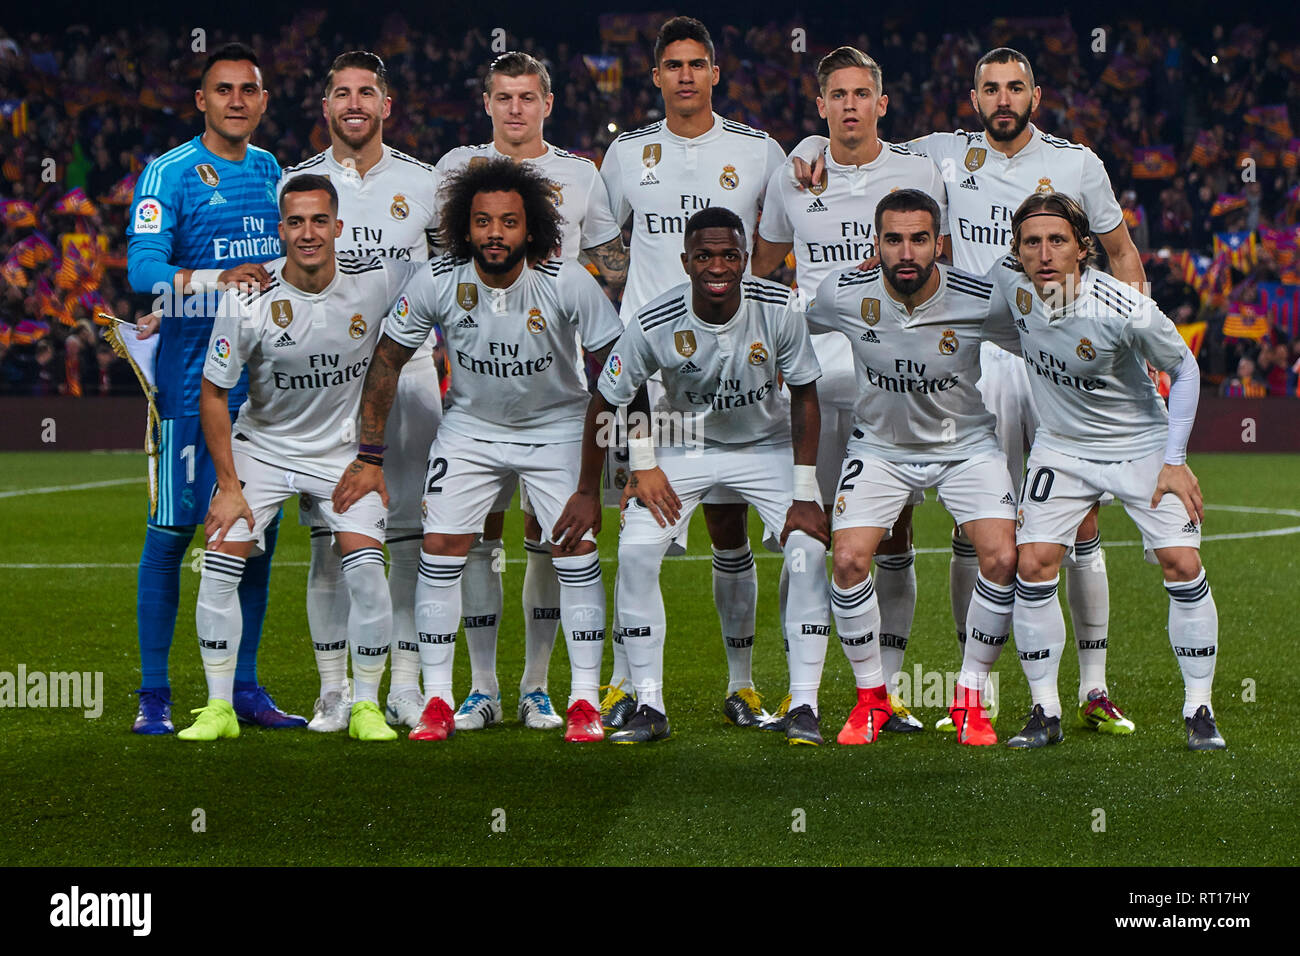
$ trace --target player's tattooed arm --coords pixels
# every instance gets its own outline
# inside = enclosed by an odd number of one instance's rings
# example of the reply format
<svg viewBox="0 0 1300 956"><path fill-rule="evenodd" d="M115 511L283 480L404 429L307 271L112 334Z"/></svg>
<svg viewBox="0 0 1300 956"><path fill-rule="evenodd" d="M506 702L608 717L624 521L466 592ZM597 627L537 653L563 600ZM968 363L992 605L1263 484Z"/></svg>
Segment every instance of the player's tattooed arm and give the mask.
<svg viewBox="0 0 1300 956"><path fill-rule="evenodd" d="M789 385L792 439L795 466L816 466L820 428L820 414L815 381L802 385ZM799 530L829 546L830 542L829 523L820 502L796 498L787 513L787 520L780 539L783 545L791 531Z"/></svg>
<svg viewBox="0 0 1300 956"><path fill-rule="evenodd" d="M1136 247L1126 224L1122 221L1116 228L1099 236L1108 258L1111 272L1118 281L1126 283L1141 291L1146 292L1146 277L1140 254Z"/></svg>
<svg viewBox="0 0 1300 956"><path fill-rule="evenodd" d="M609 289L611 299L616 300L620 298L626 282L629 266L629 256L621 234L605 242L584 251L597 268Z"/></svg>
<svg viewBox="0 0 1300 956"><path fill-rule="evenodd" d="M231 439L231 423L228 408L228 389L220 387L204 377L202 381L199 406L201 426L217 478L217 489L212 499L205 521L205 537L209 548L216 549L235 522L244 517L250 529L254 526L253 515L242 493L242 488L234 466Z"/></svg>
<svg viewBox="0 0 1300 956"><path fill-rule="evenodd" d="M414 348L401 345L385 334L376 346L363 387L360 416L360 444L379 446L383 444L387 417L395 399L400 371L414 352ZM386 508L390 504L381 464L364 461L359 457L348 465L335 488L332 498L336 512L342 514L353 504L370 492L378 492Z"/></svg>

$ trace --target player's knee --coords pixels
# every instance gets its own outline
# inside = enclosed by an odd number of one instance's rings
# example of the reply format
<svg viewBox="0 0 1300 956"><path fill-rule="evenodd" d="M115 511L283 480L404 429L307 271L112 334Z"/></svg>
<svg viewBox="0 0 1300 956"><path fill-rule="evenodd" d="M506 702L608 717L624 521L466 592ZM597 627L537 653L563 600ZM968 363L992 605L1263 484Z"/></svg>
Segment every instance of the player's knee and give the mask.
<svg viewBox="0 0 1300 956"><path fill-rule="evenodd" d="M1157 553L1166 582L1186 582L1195 580L1200 573L1202 568L1198 550L1193 548L1163 549Z"/></svg>
<svg viewBox="0 0 1300 956"><path fill-rule="evenodd" d="M836 585L842 588L852 587L864 581L870 573L871 555L860 550L847 547L836 546L833 552L833 577Z"/></svg>
<svg viewBox="0 0 1300 956"><path fill-rule="evenodd" d="M1076 541L1089 541L1098 536L1099 532L1098 506L1094 505L1081 523L1076 534Z"/></svg>
<svg viewBox="0 0 1300 956"><path fill-rule="evenodd" d="M987 554L980 557L980 572L986 580L996 584L1006 585L1013 582L1018 569L1019 559L1014 543L1009 541L992 548Z"/></svg>
<svg viewBox="0 0 1300 956"><path fill-rule="evenodd" d="M1060 557L1055 555L1056 549L1030 543L1019 549L1016 573L1025 581L1036 582L1049 580L1059 573Z"/></svg>

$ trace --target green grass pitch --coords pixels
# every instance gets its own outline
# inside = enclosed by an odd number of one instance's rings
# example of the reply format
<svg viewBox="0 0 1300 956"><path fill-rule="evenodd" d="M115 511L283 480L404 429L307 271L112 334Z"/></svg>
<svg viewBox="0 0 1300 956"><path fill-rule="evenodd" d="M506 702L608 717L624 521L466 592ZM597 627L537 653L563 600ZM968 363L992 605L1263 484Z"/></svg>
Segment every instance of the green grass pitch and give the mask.
<svg viewBox="0 0 1300 956"><path fill-rule="evenodd" d="M1291 864L1300 849L1293 804L1300 764L1297 627L1300 456L1200 456L1192 459L1209 503L1204 553L1220 616L1221 648L1215 686L1216 711L1229 751L1195 755L1185 749L1179 675L1165 631L1167 604L1157 568L1144 563L1134 527L1118 506L1102 510L1111 588L1110 690L1139 727L1132 738L1103 738L1068 726L1064 744L1038 752L960 748L949 735L886 736L869 748L791 748L775 735L732 729L720 716L726 672L706 560L668 560L662 574L670 628L666 651L667 698L674 737L655 746L564 745L559 734L524 730L513 718L523 649L519 602L523 566L519 512L507 520L506 606L498 660L507 723L442 744L362 745L340 735L246 730L238 740L199 745L129 734L139 676L134 609L137 562L143 535L143 459L141 455L47 453L0 456L0 579L5 585L0 671L102 671L104 713L92 721L69 709L0 709L0 773L6 791L0 815L0 864L75 865L415 864L1191 865ZM261 677L286 709L309 714L317 689L304 608L308 535L290 520L281 535L260 665ZM906 667L946 673L959 665L947 594L948 517L933 501L916 511L918 606ZM205 696L193 621L198 574L186 569L171 669L178 725ZM771 706L785 693L786 672L775 608L778 560L762 558L755 680ZM849 668L832 637L821 695L824 735L832 741L854 700ZM1013 652L1000 662L1003 738L1019 729L1029 697ZM568 691L567 659L560 641L551 666L551 687L561 707ZM1062 699L1070 702L1078 674L1069 650L1061 674ZM457 656L456 693L468 692L468 660L462 643ZM613 556L618 522L607 511L601 551ZM706 556L707 541L697 515L691 552ZM79 484L95 486L33 495L29 489ZM918 708L928 727L942 712Z"/></svg>

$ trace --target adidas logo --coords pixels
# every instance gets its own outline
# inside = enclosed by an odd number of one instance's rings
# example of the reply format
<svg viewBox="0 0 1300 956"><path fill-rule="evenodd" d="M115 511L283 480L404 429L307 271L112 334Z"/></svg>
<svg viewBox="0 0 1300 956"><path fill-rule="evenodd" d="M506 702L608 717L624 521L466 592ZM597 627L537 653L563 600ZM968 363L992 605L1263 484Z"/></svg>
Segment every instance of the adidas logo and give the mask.
<svg viewBox="0 0 1300 956"><path fill-rule="evenodd" d="M979 188L976 182L974 175L972 175L960 183L961 188L965 188L978 191Z"/></svg>
<svg viewBox="0 0 1300 956"><path fill-rule="evenodd" d="M879 338L873 330L869 329L860 336L860 341L871 343L879 343Z"/></svg>
<svg viewBox="0 0 1300 956"><path fill-rule="evenodd" d="M1197 523L1193 521L1188 521L1182 528L1180 533L1185 534L1195 534L1199 532L1199 527Z"/></svg>
<svg viewBox="0 0 1300 956"><path fill-rule="evenodd" d="M1012 505L1013 507L1016 503L1012 495L1009 492L1004 494L1000 500L1000 504Z"/></svg>
<svg viewBox="0 0 1300 956"><path fill-rule="evenodd" d="M640 185L648 185L659 184L659 180L656 178L651 170L647 170L640 180Z"/></svg>
<svg viewBox="0 0 1300 956"><path fill-rule="evenodd" d="M281 336L274 341L273 346L275 348L297 345L295 341L286 330Z"/></svg>
<svg viewBox="0 0 1300 956"><path fill-rule="evenodd" d="M1015 324L1018 329L1023 332L1028 332L1027 324L1023 318L1017 317L1015 320Z"/></svg>
<svg viewBox="0 0 1300 956"><path fill-rule="evenodd" d="M455 328L464 329L475 329L478 327L472 316L467 314L455 325Z"/></svg>
<svg viewBox="0 0 1300 956"><path fill-rule="evenodd" d="M807 208L805 212L809 213L821 211L829 211L827 207L818 196Z"/></svg>
<svg viewBox="0 0 1300 956"><path fill-rule="evenodd" d="M679 372L683 374L689 374L700 373L701 369L692 362L688 360L686 363L679 368Z"/></svg>
<svg viewBox="0 0 1300 956"><path fill-rule="evenodd" d="M214 190L214 192L210 198L208 205L213 206L224 204L226 203L226 201L219 192Z"/></svg>

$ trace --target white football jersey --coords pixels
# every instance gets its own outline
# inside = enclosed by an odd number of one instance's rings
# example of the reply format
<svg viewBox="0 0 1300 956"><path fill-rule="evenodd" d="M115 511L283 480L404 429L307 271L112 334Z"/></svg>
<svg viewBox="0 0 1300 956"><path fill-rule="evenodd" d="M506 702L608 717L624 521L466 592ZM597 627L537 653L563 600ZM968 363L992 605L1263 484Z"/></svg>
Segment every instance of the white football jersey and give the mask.
<svg viewBox="0 0 1300 956"><path fill-rule="evenodd" d="M1124 221L1102 162L1090 148L1042 132L1030 124L1031 138L1024 148L1009 158L989 145L985 132L936 132L908 142L910 151L930 157L947 185L953 262L957 268L974 275L982 275L1010 252L1012 215L1026 197L1037 192L1062 192L1079 201L1087 214L1093 233L1108 233Z"/></svg>
<svg viewBox="0 0 1300 956"><path fill-rule="evenodd" d="M797 284L811 295L828 275L861 263L877 254L874 222L876 206L885 195L897 189L916 188L930 195L939 204L941 215L940 234L947 234L947 200L944 182L935 165L928 158L914 154L907 147L882 141L881 153L871 162L860 166L838 164L831 158L829 145L824 151L826 171L821 182L807 190L800 190L786 168L777 169L768 182L758 234L773 243L794 243Z"/></svg>
<svg viewBox="0 0 1300 956"><path fill-rule="evenodd" d="M979 390L981 343L986 338L1015 348L1017 336L1001 292L990 282L937 263L940 280L938 291L910 314L887 290L879 267L864 273L855 269L827 276L818 290L807 321L815 331L839 330L847 336L853 348L859 395L854 411L854 429L848 445L851 454L872 456L895 462L929 462L959 460L998 449L994 431L995 420L984 404Z"/></svg>
<svg viewBox="0 0 1300 956"><path fill-rule="evenodd" d="M343 231L335 242L339 253L349 252L360 258L372 256L407 261L424 261L429 258L428 245L435 241L438 222L437 194L441 179L435 168L385 145L382 158L362 178L353 167L337 162L331 147L298 165L285 170L278 189L295 175L305 173L326 175L339 194L339 217L343 222Z"/></svg>
<svg viewBox="0 0 1300 956"><path fill-rule="evenodd" d="M633 217L629 274L619 314L626 324L641 307L686 279L682 259L685 222L696 212L710 206L722 206L736 213L745 224L746 242L753 247L755 226L768 180L786 162L782 149L768 134L713 114L713 126L705 133L691 139L674 135L663 120L620 136L608 147L600 172L606 186L615 221L620 225Z"/></svg>
<svg viewBox="0 0 1300 956"><path fill-rule="evenodd" d="M358 431L356 425L364 381L385 315L418 265L403 262L340 255L333 280L319 293L307 293L286 282L279 267L271 269L271 285L253 294L226 292L215 321L204 366L204 378L223 388L232 388L247 365L249 390L233 427L233 447L262 462L335 482L355 455Z"/></svg>
<svg viewBox="0 0 1300 956"><path fill-rule="evenodd" d="M1177 372L1188 348L1175 326L1151 299L1097 269L1084 269L1077 298L1065 308L1054 310L1039 298L1028 276L1018 270L1009 255L987 275L1001 290L1013 316L1039 421L1034 444L1079 458L1096 461L1125 461L1139 458L1165 447L1169 412L1147 373L1146 362L1165 372Z"/></svg>
<svg viewBox="0 0 1300 956"><path fill-rule="evenodd" d="M572 260L549 260L523 269L518 279L505 290L484 286L473 262L445 255L417 271L388 314L383 332L395 341L412 349L422 343L435 322L442 325L453 374L441 427L478 440L528 444L580 441L589 397L584 377L572 357L578 344L592 352L614 342L622 328L606 295L585 268Z"/></svg>
<svg viewBox="0 0 1300 956"><path fill-rule="evenodd" d="M779 388L778 373L791 385L806 385L821 375L803 316L791 307L795 296L788 287L747 276L743 281L741 304L733 318L721 325L703 321L692 312L690 283L684 283L657 297L634 316L613 349L597 383L601 393L611 405L627 405L639 389L656 371L661 371L668 407L683 415L683 431L708 447L790 443L789 401Z"/></svg>
<svg viewBox="0 0 1300 956"><path fill-rule="evenodd" d="M620 235L622 230L612 214L606 189L595 164L585 158L545 143L547 150L541 157L522 160L543 174L553 186L552 199L564 219L561 258L576 259L580 251L598 246ZM478 145L456 147L441 158L436 168L443 178L477 159L507 159L492 143Z"/></svg>

